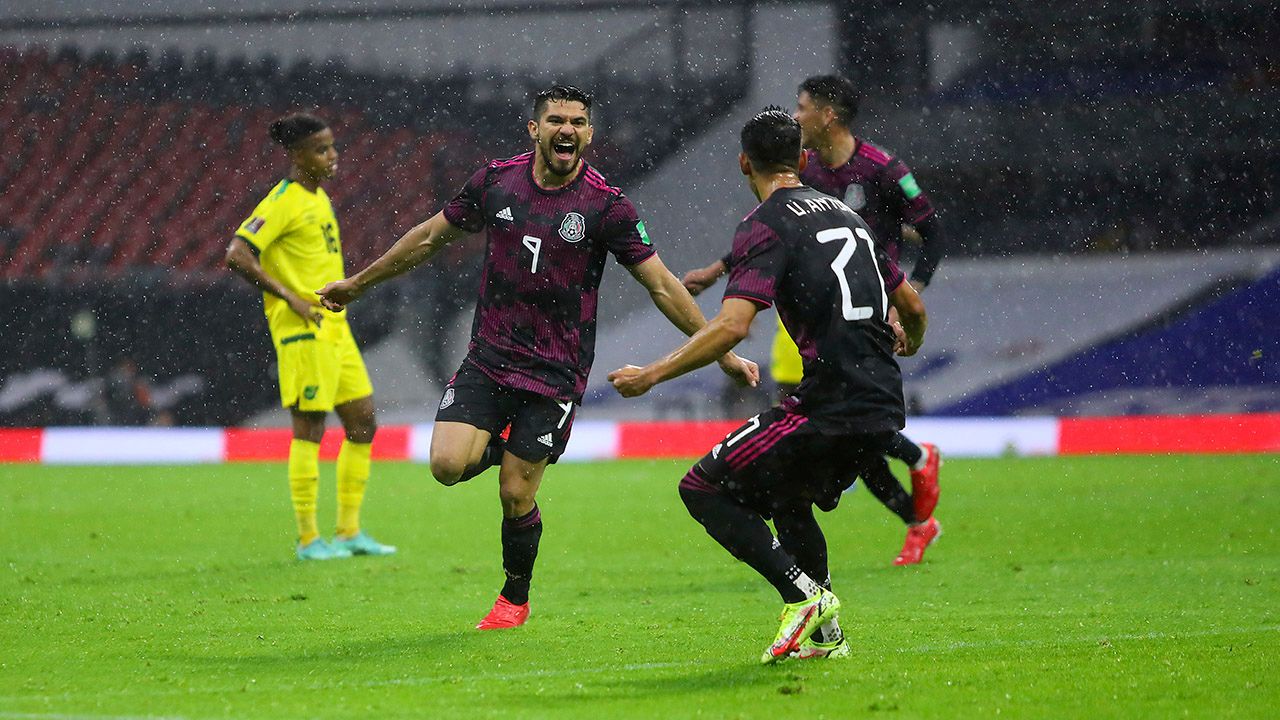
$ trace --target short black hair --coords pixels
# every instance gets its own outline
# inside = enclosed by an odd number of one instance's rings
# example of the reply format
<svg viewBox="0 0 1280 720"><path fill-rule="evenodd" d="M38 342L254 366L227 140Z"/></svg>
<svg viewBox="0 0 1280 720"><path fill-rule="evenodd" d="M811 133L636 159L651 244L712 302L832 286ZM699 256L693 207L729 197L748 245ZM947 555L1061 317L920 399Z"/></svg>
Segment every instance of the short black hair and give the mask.
<svg viewBox="0 0 1280 720"><path fill-rule="evenodd" d="M306 113L294 113L276 119L270 124L269 132L271 139L286 148L291 149L301 140L327 128L327 124L317 117Z"/></svg>
<svg viewBox="0 0 1280 720"><path fill-rule="evenodd" d="M832 107L841 123L847 126L852 124L858 112L860 100L860 95L852 82L844 77L833 75L819 75L807 78L799 85L799 91L807 92L816 101Z"/></svg>
<svg viewBox="0 0 1280 720"><path fill-rule="evenodd" d="M740 135L742 150L756 169L763 171L798 170L801 151L801 129L799 123L785 110L778 106L769 106L750 119L743 127Z"/></svg>
<svg viewBox="0 0 1280 720"><path fill-rule="evenodd" d="M537 92L534 97L533 110L533 119L538 119L548 103L552 101L574 101L582 103L589 118L591 113L593 98L591 94L575 86L557 83L546 89Z"/></svg>

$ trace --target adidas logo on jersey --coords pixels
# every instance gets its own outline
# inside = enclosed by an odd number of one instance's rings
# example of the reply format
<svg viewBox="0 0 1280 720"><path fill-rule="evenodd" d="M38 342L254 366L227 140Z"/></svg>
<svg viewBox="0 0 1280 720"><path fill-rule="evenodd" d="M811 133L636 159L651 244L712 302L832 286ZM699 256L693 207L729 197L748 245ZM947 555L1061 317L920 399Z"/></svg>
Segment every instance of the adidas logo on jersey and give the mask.
<svg viewBox="0 0 1280 720"><path fill-rule="evenodd" d="M509 221L513 221L513 215L510 207L507 207L497 213L496 218Z"/></svg>
<svg viewBox="0 0 1280 720"><path fill-rule="evenodd" d="M553 441L551 433L547 433L537 438L538 442L548 447L553 447Z"/></svg>

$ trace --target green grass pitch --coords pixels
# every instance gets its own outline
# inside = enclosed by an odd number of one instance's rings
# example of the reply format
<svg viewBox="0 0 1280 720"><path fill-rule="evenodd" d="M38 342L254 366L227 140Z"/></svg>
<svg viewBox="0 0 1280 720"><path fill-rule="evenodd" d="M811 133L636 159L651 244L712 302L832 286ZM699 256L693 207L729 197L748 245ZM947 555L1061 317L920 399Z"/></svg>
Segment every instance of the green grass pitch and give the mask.
<svg viewBox="0 0 1280 720"><path fill-rule="evenodd" d="M845 660L758 666L758 656L775 631L780 602L772 589L716 546L686 514L674 488L687 462L634 461L552 467L540 494L545 526L529 625L513 631L482 633L472 629L500 588L499 516L493 472L456 489L437 486L419 464L376 464L365 509L365 528L401 549L398 556L303 565L292 559L292 513L281 465L121 468L0 466L0 718L553 718L1276 717L1280 710L1280 536L1280 459L1276 456L1172 457L949 460L938 515L945 533L917 568L893 568L903 527L862 489L846 497L837 511L822 517L853 655ZM323 526L333 524L332 466L325 466L321 487Z"/></svg>

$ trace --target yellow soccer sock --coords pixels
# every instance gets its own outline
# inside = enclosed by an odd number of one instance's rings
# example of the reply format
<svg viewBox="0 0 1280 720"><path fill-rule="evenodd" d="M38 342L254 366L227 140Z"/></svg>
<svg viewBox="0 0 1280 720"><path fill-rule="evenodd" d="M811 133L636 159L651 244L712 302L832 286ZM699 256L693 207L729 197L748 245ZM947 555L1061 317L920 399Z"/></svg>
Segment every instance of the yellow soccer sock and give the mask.
<svg viewBox="0 0 1280 720"><path fill-rule="evenodd" d="M345 538L355 536L360 530L359 516L371 465L371 444L343 440L337 459L337 493L338 509L336 535Z"/></svg>
<svg viewBox="0 0 1280 720"><path fill-rule="evenodd" d="M289 454L288 469L290 492L296 518L300 545L307 545L319 536L316 515L318 488L319 456L320 444L295 438L291 442Z"/></svg>

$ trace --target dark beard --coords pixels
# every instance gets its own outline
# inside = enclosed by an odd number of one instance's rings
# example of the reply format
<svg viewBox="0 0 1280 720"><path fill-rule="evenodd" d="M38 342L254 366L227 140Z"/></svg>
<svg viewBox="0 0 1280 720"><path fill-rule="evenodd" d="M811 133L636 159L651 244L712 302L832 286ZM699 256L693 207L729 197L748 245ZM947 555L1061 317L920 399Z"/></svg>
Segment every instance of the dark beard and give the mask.
<svg viewBox="0 0 1280 720"><path fill-rule="evenodd" d="M557 170L555 164L559 160L555 157L555 153L551 143L543 144L539 142L539 151L544 159L544 163L551 172L560 177L566 177L571 174L577 167L580 154L576 154L566 171L562 173Z"/></svg>

